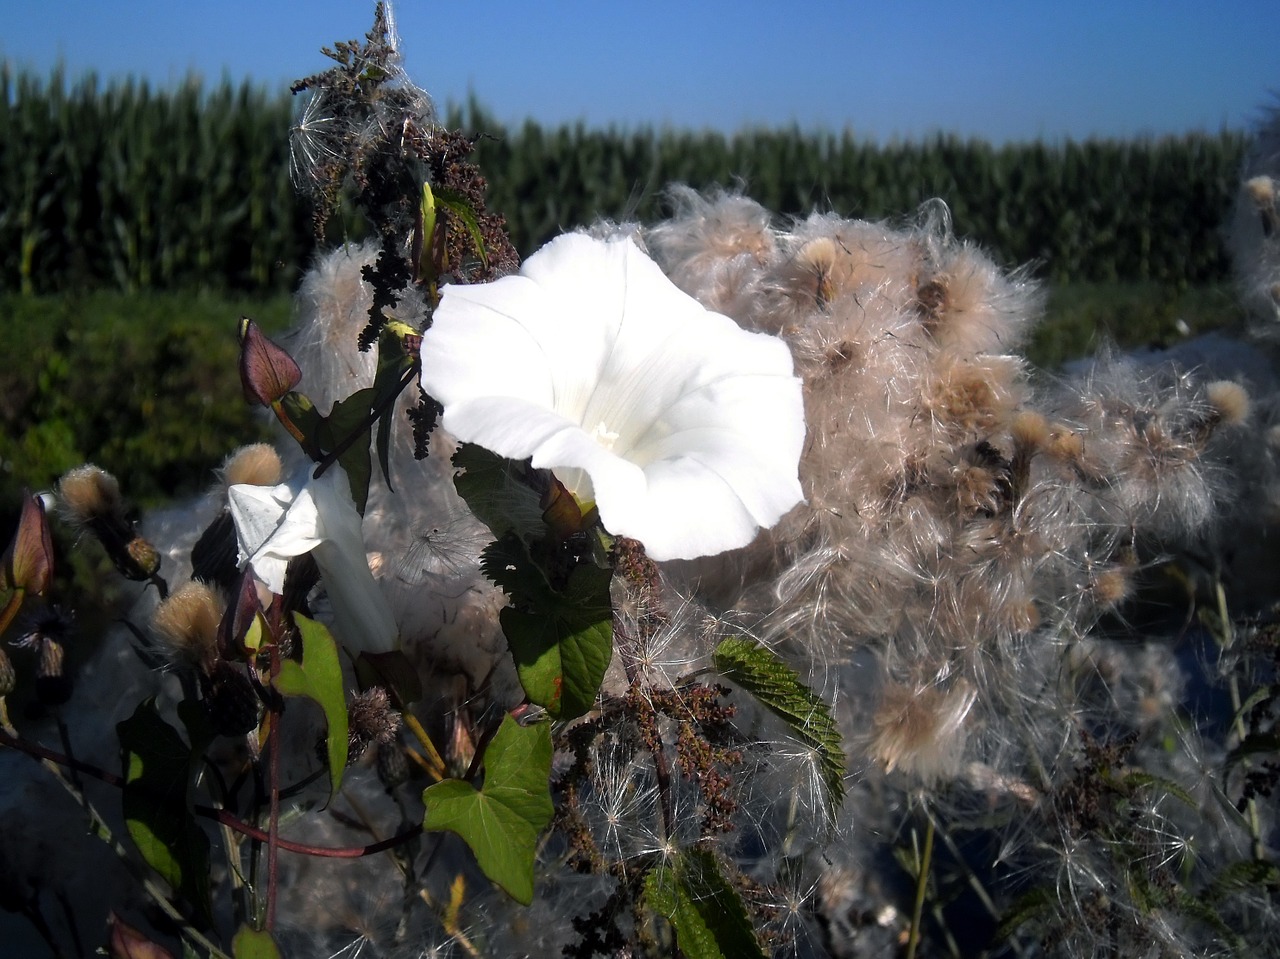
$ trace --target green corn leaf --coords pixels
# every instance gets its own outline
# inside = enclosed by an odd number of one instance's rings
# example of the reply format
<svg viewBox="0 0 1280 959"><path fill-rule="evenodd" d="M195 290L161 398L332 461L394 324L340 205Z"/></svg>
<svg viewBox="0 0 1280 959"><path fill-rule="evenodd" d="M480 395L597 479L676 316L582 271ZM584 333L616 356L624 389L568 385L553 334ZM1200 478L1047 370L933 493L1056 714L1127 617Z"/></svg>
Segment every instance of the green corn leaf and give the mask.
<svg viewBox="0 0 1280 959"><path fill-rule="evenodd" d="M171 887L191 903L206 922L211 921L210 854L209 840L194 818L189 792L195 755L176 730L160 717L153 698L141 702L131 717L117 724L124 768L123 809L127 830L146 862L160 874Z"/></svg>
<svg viewBox="0 0 1280 959"><path fill-rule="evenodd" d="M330 781L330 799L340 787L347 760L348 742L348 716L337 646L325 625L296 614L294 618L302 641L302 663L285 659L273 685L285 696L304 696L318 704L327 720L327 753Z"/></svg>
<svg viewBox="0 0 1280 959"><path fill-rule="evenodd" d="M526 905L532 902L535 854L538 839L554 813L549 786L552 752L550 723L541 723L523 728L508 715L484 753L485 778L480 790L458 779L445 780L426 789L422 795L426 808L424 827L429 831L452 831L464 840L471 849L483 873L515 899Z"/></svg>
<svg viewBox="0 0 1280 959"><path fill-rule="evenodd" d="M714 666L719 673L751 694L764 706L785 722L793 734L816 752L830 810L833 814L842 803L844 796L845 753L839 729L826 704L800 680L798 674L772 652L754 641L738 638L730 638L721 642L714 653Z"/></svg>
<svg viewBox="0 0 1280 959"><path fill-rule="evenodd" d="M724 877L715 856L707 849L695 848L680 852L671 863L663 863L651 870L644 880L645 900L652 909L670 922L680 951L690 959L749 959L764 956L738 892Z"/></svg>

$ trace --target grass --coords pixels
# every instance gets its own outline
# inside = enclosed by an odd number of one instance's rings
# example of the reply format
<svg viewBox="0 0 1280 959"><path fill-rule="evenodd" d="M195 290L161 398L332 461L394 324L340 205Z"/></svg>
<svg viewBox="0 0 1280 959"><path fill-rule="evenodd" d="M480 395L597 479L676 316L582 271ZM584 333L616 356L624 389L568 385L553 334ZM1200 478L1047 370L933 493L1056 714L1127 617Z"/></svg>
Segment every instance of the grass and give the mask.
<svg viewBox="0 0 1280 959"><path fill-rule="evenodd" d="M1212 330L1233 330L1241 328L1244 317L1232 288L1227 284L1177 289L1153 283L1067 284L1050 288L1045 319L1036 327L1027 348L1028 357L1040 368L1052 370L1071 360L1091 355L1109 343L1125 350L1143 347L1161 348Z"/></svg>

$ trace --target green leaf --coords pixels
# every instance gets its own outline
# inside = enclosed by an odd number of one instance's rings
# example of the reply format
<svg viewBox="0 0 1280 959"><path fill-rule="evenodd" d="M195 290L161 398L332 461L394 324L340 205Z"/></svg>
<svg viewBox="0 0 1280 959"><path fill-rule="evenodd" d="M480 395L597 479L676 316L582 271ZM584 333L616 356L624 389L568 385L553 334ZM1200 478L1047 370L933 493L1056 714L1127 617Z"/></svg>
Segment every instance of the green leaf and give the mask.
<svg viewBox="0 0 1280 959"><path fill-rule="evenodd" d="M524 690L533 703L545 707L554 718L571 719L591 709L612 656L612 611L610 595L611 570L588 564L579 565L570 572L564 591L555 591L529 553L528 547L511 533L487 547L482 556L482 570L511 596L513 605L502 610L499 617Z"/></svg>
<svg viewBox="0 0 1280 959"><path fill-rule="evenodd" d="M1204 899L1210 903L1217 902L1232 893L1252 889L1260 891L1264 888L1273 891L1280 889L1280 867L1264 860L1251 860L1236 861L1223 869L1213 880L1204 892Z"/></svg>
<svg viewBox="0 0 1280 959"><path fill-rule="evenodd" d="M403 334L413 330L403 324L390 322L382 330L379 337L378 362L373 389L372 408L383 410L379 418L376 445L380 468L388 489L393 489L390 475L389 450L392 423L395 418L395 399L408 383L406 376L417 364L418 358L410 354L405 345Z"/></svg>
<svg viewBox="0 0 1280 959"><path fill-rule="evenodd" d="M1255 755L1272 753L1280 751L1280 734L1273 732L1251 734L1246 737L1228 754L1225 763L1228 770L1241 761Z"/></svg>
<svg viewBox="0 0 1280 959"><path fill-rule="evenodd" d="M443 188L436 190L435 198L438 204L453 213L463 224L470 236L474 247L483 266L488 267L488 259L482 231L474 210L469 202L462 194Z"/></svg>
<svg viewBox="0 0 1280 959"><path fill-rule="evenodd" d="M314 459L319 459L321 445L319 434L324 422L324 418L306 395L291 390L280 402L280 409L292 425L301 435L299 442L306 454Z"/></svg>
<svg viewBox="0 0 1280 959"><path fill-rule="evenodd" d="M547 534L540 494L519 478L524 466L499 456L475 444L461 444L451 460L454 467L462 471L455 478L455 487L470 509L499 539L511 531L524 540L541 539Z"/></svg>
<svg viewBox="0 0 1280 959"><path fill-rule="evenodd" d="M462 838L473 852L483 873L518 901L526 905L532 902L535 852L538 839L554 813L549 786L552 751L550 723L522 727L508 715L484 753L485 778L479 792L468 783L451 778L427 788L422 795L426 808L423 827L429 831L449 830Z"/></svg>
<svg viewBox="0 0 1280 959"><path fill-rule="evenodd" d="M319 705L327 720L327 751L330 781L330 799L340 787L347 760L348 740L348 716L337 646L325 625L296 614L294 618L302 641L302 663L285 659L273 684L282 694L307 697Z"/></svg>
<svg viewBox="0 0 1280 959"><path fill-rule="evenodd" d="M1174 781L1147 773L1135 770L1123 772L1119 778L1123 785L1141 788L1154 788L1157 794L1164 795L1170 795L1187 805L1190 809L1199 810L1199 803L1186 790Z"/></svg>
<svg viewBox="0 0 1280 959"><path fill-rule="evenodd" d="M821 774L826 788L828 804L832 814L841 806L845 792L843 780L846 762L842 739L837 725L827 705L801 681L797 673L772 652L754 641L738 638L730 638L721 642L714 653L714 666L719 673L751 694L764 706L784 721L795 736L817 752Z"/></svg>
<svg viewBox="0 0 1280 959"><path fill-rule="evenodd" d="M246 924L241 926L234 936L232 943L232 952L234 959L281 959L281 954L277 945L269 932L256 930Z"/></svg>
<svg viewBox="0 0 1280 959"><path fill-rule="evenodd" d="M645 876L645 897L650 906L672 924L679 950L690 959L734 959L764 956L738 892L724 877L715 856L707 849L695 848L680 852L670 864L662 863Z"/></svg>
<svg viewBox="0 0 1280 959"><path fill-rule="evenodd" d="M346 473L357 510L363 515L372 473L371 428L367 423L375 396L375 388L368 386L335 403L318 431L319 443L324 451L331 452L355 434L355 438L337 458Z"/></svg>
<svg viewBox="0 0 1280 959"><path fill-rule="evenodd" d="M121 746L125 781L122 799L124 816L129 834L145 860L177 892L192 903L206 922L211 922L210 849L207 836L194 819L189 792L193 766L198 758L173 727L160 717L153 698L141 702L131 717L117 724L117 733Z"/></svg>

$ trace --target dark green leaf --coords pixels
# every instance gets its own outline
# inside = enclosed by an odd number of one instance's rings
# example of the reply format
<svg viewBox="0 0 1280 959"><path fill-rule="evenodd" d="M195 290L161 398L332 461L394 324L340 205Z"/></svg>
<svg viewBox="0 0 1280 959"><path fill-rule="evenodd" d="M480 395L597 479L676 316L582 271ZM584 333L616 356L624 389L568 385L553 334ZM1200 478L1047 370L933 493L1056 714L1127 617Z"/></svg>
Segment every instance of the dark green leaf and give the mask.
<svg viewBox="0 0 1280 959"><path fill-rule="evenodd" d="M423 691L419 673L402 650L393 650L385 653L361 652L355 662L356 675L362 689L367 689L373 686L381 686L386 690L396 708L402 708L421 699Z"/></svg>
<svg viewBox="0 0 1280 959"><path fill-rule="evenodd" d="M671 923L679 950L690 959L746 959L764 956L737 890L725 879L714 855L706 849L696 848L680 852L671 864L663 863L649 872L645 879L645 897L650 906Z"/></svg>
<svg viewBox="0 0 1280 959"><path fill-rule="evenodd" d="M318 433L321 449L330 453L343 444L347 444L337 459L347 475L353 500L358 511L363 515L372 473L371 440L371 428L368 421L375 395L374 387L370 387L355 392L343 400L336 402L321 426ZM355 440L348 442L354 434Z"/></svg>
<svg viewBox="0 0 1280 959"><path fill-rule="evenodd" d="M533 703L545 707L553 717L567 719L581 715L592 707L612 655L612 612L610 594L611 571L588 563L573 568L563 591L555 591L529 554L528 547L512 533L484 550L481 569L511 596L513 605L501 611L500 619L523 688Z"/></svg>
<svg viewBox="0 0 1280 959"><path fill-rule="evenodd" d="M552 754L550 723L541 723L523 728L508 715L484 753L484 782L479 791L461 780L445 780L426 789L422 796L427 809L423 824L428 831L447 830L459 835L472 850L483 873L519 902L526 904L532 902L535 854L538 838L555 813L548 787Z"/></svg>
<svg viewBox="0 0 1280 959"><path fill-rule="evenodd" d="M452 464L461 471L455 478L455 487L473 513L500 539L511 531L524 540L543 538L547 532L540 495L528 485L520 481L519 474L525 467L497 455L475 444L462 444L452 457Z"/></svg>
<svg viewBox="0 0 1280 959"><path fill-rule="evenodd" d="M1204 894L1205 900L1212 903L1220 900L1231 893L1252 889L1259 890L1263 888L1274 891L1280 889L1280 868L1271 862L1250 859L1234 862L1223 869L1209 885Z"/></svg>
<svg viewBox="0 0 1280 959"><path fill-rule="evenodd" d="M1227 756L1226 765L1228 769L1243 760L1254 755L1272 753L1280 751L1280 734L1273 732L1252 734L1240 742Z"/></svg>
<svg viewBox="0 0 1280 959"><path fill-rule="evenodd" d="M748 639L730 638L719 643L714 655L714 666L719 673L751 694L768 709L784 721L793 734L816 752L830 810L834 812L842 803L845 791L843 780L846 762L841 735L827 705L801 681L797 673L768 649Z"/></svg>
<svg viewBox="0 0 1280 959"><path fill-rule="evenodd" d="M193 816L189 790L195 757L178 732L160 717L153 698L140 703L132 716L116 725L122 752L125 783L123 790L123 812L129 834L146 862L197 909L206 922L211 920L209 841Z"/></svg>
<svg viewBox="0 0 1280 959"><path fill-rule="evenodd" d="M330 798L337 793L347 761L348 739L348 716L336 643L324 625L295 613L294 619L300 634L302 646L302 663L285 659L273 685L284 695L304 696L316 702L324 713L327 723L327 752L330 780Z"/></svg>
<svg viewBox="0 0 1280 959"><path fill-rule="evenodd" d="M443 188L436 190L436 199L439 205L443 206L460 220L471 237L472 243L483 266L488 267L488 258L482 231L474 210L465 197L454 191Z"/></svg>
<svg viewBox="0 0 1280 959"><path fill-rule="evenodd" d="M388 489L393 489L389 464L389 448L392 423L395 417L395 399L408 383L407 376L419 361L406 350L403 334L412 330L403 324L393 322L387 324L380 333L378 347L378 361L374 385L373 408L383 410L378 420L376 443L379 462Z"/></svg>

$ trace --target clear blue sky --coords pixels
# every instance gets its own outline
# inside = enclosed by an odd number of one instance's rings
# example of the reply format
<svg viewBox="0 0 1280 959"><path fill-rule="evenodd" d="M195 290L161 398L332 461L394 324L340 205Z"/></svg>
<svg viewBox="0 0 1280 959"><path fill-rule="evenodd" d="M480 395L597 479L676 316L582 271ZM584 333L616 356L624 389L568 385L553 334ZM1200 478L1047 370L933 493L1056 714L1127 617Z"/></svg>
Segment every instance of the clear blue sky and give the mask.
<svg viewBox="0 0 1280 959"><path fill-rule="evenodd" d="M591 125L714 127L728 132L752 124L846 128L873 139L914 138L940 131L1000 140L1177 133L1248 126L1261 106L1280 104L1280 2L1276 0L1168 0L1158 3L1084 0L963 2L754 0L544 2L401 0L394 8L408 73L442 105L465 100L470 90L502 120L583 121ZM136 74L165 85L194 72L209 80L250 78L273 89L326 66L318 47L362 35L372 21L372 2L353 0L0 0L0 57L45 72L61 61L73 77L90 68L107 78Z"/></svg>

